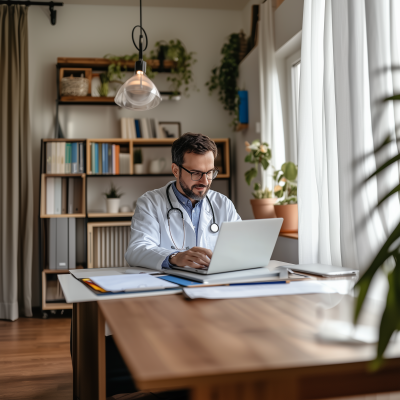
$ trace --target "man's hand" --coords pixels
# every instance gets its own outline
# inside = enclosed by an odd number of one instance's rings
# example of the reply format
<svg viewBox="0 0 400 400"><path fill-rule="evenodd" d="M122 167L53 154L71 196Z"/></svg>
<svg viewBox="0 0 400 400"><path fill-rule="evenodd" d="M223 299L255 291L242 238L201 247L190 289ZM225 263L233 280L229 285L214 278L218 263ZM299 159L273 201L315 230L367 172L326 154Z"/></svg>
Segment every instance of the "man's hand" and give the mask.
<svg viewBox="0 0 400 400"><path fill-rule="evenodd" d="M212 257L212 251L208 249L199 247L194 247L189 250L182 252L177 253L170 261L171 264L181 267L188 266L192 268L208 268L210 261Z"/></svg>

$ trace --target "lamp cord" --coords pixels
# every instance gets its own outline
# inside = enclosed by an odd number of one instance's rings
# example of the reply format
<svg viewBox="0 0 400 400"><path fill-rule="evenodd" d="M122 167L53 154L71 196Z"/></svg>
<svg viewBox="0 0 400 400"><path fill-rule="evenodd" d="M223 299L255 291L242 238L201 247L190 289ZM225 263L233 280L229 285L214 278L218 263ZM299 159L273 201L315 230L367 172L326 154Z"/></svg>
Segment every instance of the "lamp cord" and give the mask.
<svg viewBox="0 0 400 400"><path fill-rule="evenodd" d="M137 25L133 28L132 33L132 40L135 47L139 52L139 60L142 60L143 56L143 52L147 49L148 44L148 40L146 32L142 26L142 0L140 0L140 25ZM140 28L139 47L137 45L134 38L134 32L136 28ZM146 40L146 45L143 49L143 33Z"/></svg>

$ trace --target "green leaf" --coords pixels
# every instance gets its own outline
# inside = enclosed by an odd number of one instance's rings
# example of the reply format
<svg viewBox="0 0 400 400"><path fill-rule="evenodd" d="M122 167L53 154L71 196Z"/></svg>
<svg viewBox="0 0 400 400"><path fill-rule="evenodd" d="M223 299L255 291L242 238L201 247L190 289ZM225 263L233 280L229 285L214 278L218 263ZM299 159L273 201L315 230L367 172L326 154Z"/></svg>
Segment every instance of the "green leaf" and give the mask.
<svg viewBox="0 0 400 400"><path fill-rule="evenodd" d="M377 366L379 367L380 364L379 361L382 360L384 352L386 349L391 337L396 330L399 319L400 310L398 307L396 300L396 289L394 279L394 275L392 271L388 276L389 285L389 289L387 297L386 307L383 313L380 326L379 335L379 340L377 350Z"/></svg>
<svg viewBox="0 0 400 400"><path fill-rule="evenodd" d="M245 179L249 186L251 183L252 179L254 179L257 175L257 170L254 168L251 169L245 173Z"/></svg>
<svg viewBox="0 0 400 400"><path fill-rule="evenodd" d="M394 163L400 160L400 154L396 155L396 156L389 160L380 167L372 174L365 180L368 180L374 176L381 172L389 166Z"/></svg>
<svg viewBox="0 0 400 400"><path fill-rule="evenodd" d="M389 97L384 99L384 101L393 100L400 100L400 95L395 95L391 97Z"/></svg>
<svg viewBox="0 0 400 400"><path fill-rule="evenodd" d="M255 183L254 188L255 191L262 189L261 188L259 184L257 183Z"/></svg>
<svg viewBox="0 0 400 400"><path fill-rule="evenodd" d="M364 273L354 287L359 289L359 291L355 307L354 320L355 324L357 321L360 313L367 293L371 282L376 272L381 266L392 254L389 250L390 246L400 237L400 223L394 230L380 250L368 269Z"/></svg>
<svg viewBox="0 0 400 400"><path fill-rule="evenodd" d="M249 154L245 157L245 162L252 162L252 154L251 153Z"/></svg>
<svg viewBox="0 0 400 400"><path fill-rule="evenodd" d="M393 189L385 196L378 202L378 206L382 203L388 198L397 192L399 192L400 190L400 184L398 185Z"/></svg>
<svg viewBox="0 0 400 400"><path fill-rule="evenodd" d="M297 168L295 164L291 162L288 162L284 164L283 163L282 168L281 168L286 179L290 180L291 181L295 181L297 177Z"/></svg>
<svg viewBox="0 0 400 400"><path fill-rule="evenodd" d="M267 159L266 158L262 158L261 160L261 164L264 170L267 170L268 166L269 168L269 163Z"/></svg>

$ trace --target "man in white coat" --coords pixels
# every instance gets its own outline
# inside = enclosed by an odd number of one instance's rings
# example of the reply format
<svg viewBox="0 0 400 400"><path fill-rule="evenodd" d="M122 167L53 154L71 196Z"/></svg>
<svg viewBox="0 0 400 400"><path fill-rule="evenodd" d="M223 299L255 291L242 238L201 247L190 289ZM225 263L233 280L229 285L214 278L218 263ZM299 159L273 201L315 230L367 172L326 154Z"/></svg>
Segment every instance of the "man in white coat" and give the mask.
<svg viewBox="0 0 400 400"><path fill-rule="evenodd" d="M232 202L225 196L210 189L213 180L217 176L218 172L214 165L214 161L217 155L217 145L208 137L201 134L186 133L172 144L172 171L176 180L159 189L147 192L138 199L135 213L132 219L130 241L125 256L127 263L132 266L138 266L160 270L164 268L169 268L173 265L182 267L187 266L195 268L208 268L218 235L215 231L215 222L219 228L224 221L236 221L240 219Z"/></svg>

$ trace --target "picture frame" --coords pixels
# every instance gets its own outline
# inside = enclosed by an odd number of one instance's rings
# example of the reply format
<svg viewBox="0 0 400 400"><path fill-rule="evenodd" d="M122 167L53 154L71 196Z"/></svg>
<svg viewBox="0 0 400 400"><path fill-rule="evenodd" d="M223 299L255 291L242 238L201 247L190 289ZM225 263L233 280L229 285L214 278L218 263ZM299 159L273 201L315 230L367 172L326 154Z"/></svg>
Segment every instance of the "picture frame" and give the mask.
<svg viewBox="0 0 400 400"><path fill-rule="evenodd" d="M181 137L181 123L179 122L159 122L159 125L162 132L165 138L177 138Z"/></svg>

